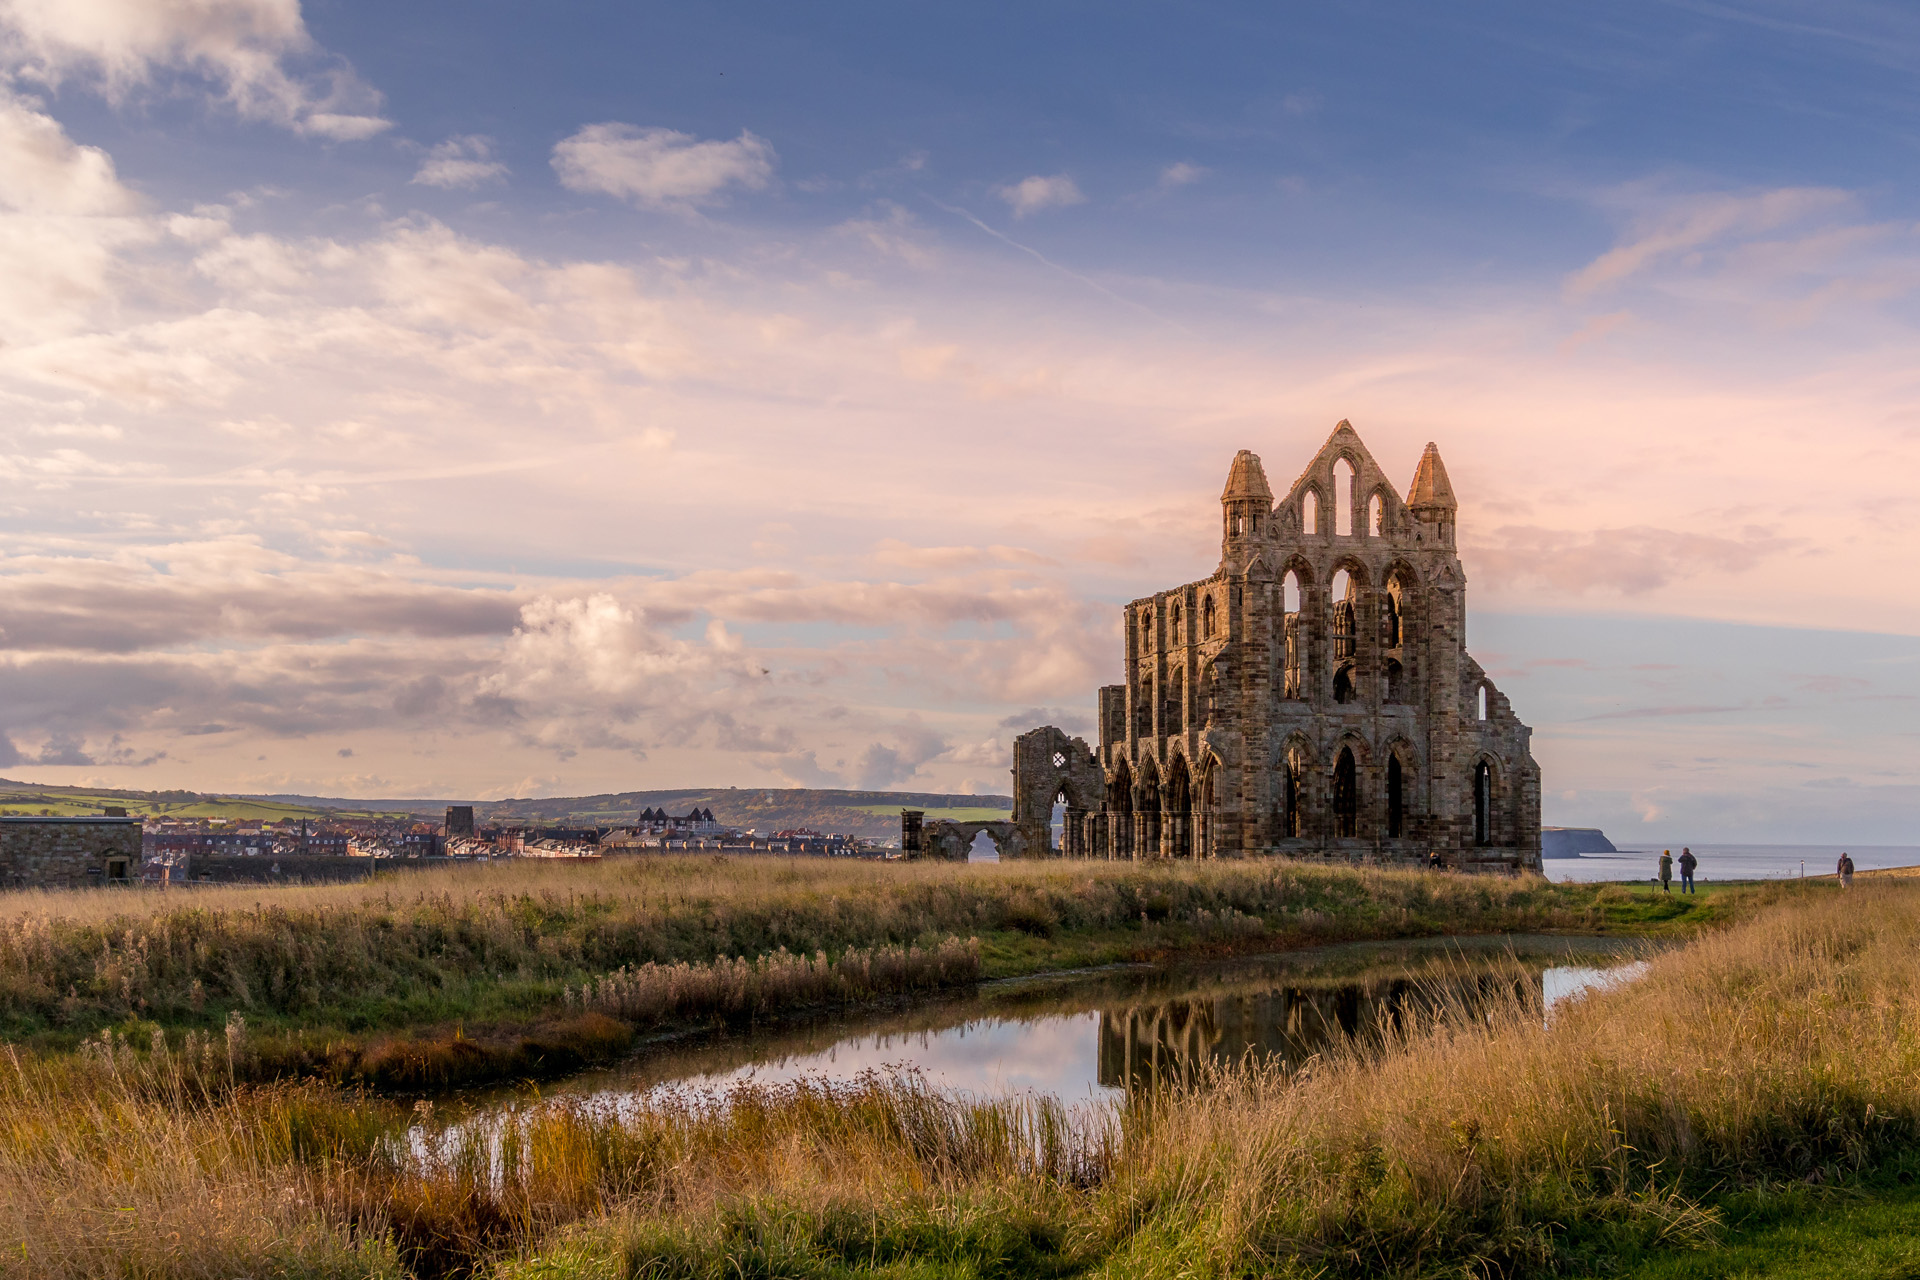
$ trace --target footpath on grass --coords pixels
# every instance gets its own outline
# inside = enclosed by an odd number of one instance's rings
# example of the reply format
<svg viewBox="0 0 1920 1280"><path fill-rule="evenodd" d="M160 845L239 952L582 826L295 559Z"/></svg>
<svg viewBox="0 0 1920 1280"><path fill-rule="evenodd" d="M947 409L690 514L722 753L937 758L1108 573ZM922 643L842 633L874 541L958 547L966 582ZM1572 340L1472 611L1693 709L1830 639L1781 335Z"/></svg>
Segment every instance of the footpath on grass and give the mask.
<svg viewBox="0 0 1920 1280"><path fill-rule="evenodd" d="M110 1029L124 1039L219 1040L238 1071L260 1078L296 1075L416 1091L503 1078L554 1076L626 1051L640 1033L906 1000L994 978L1123 962L1263 952L1340 942L1497 933L1683 934L1748 912L1771 892L1764 887L1717 887L1686 897L1637 888L1248 860L1201 863L837 864L805 860L640 858L587 866L529 865L449 869L350 885L150 894L0 895L0 1036L42 1051L70 1050Z"/></svg>

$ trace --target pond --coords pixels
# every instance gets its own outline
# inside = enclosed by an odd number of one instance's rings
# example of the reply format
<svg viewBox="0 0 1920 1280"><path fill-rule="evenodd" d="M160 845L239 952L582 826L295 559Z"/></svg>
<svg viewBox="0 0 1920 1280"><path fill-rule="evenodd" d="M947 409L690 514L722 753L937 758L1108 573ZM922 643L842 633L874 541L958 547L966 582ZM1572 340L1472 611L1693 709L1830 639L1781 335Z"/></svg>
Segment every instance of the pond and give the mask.
<svg viewBox="0 0 1920 1280"><path fill-rule="evenodd" d="M1115 1098L1135 1090L1191 1079L1203 1069L1248 1060L1297 1066L1341 1037L1375 1034L1408 1015L1447 1005L1465 1012L1518 997L1551 1016L1552 1006L1596 985L1633 976L1646 944L1605 939L1504 936L1336 946L1216 963L1124 966L988 983L964 995L939 998L880 1013L784 1022L770 1027L654 1041L620 1064L578 1074L540 1093L616 1104L667 1089L722 1094L745 1081L776 1083L801 1077L848 1081L867 1071L916 1070L934 1087L983 1096L1029 1091L1071 1102ZM515 1096L502 1091L472 1100L483 1107Z"/></svg>

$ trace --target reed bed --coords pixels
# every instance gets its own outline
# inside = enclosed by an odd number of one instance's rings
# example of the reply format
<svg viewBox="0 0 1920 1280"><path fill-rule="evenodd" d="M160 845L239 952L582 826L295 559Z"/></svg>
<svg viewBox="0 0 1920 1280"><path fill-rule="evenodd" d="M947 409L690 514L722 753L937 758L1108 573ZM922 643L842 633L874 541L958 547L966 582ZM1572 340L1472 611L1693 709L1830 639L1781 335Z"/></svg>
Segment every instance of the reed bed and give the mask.
<svg viewBox="0 0 1920 1280"><path fill-rule="evenodd" d="M979 940L948 938L928 948L891 946L860 950L850 948L839 957L795 955L783 949L760 959L724 958L710 964L651 964L619 969L562 991L565 1006L608 1014L633 1024L652 1025L690 1016L738 1018L790 1007L844 1004L974 983L981 973Z"/></svg>
<svg viewBox="0 0 1920 1280"><path fill-rule="evenodd" d="M217 1027L236 1009L256 1023L366 1030L445 1020L537 1016L560 1006L564 989L624 967L712 964L725 957L933 945L948 937L1000 935L1040 939L1123 932L1142 940L1290 943L1589 926L1602 918L1594 889L1512 880L1255 861L1168 865L1053 862L978 866L662 857L612 860L583 866L510 864L395 874L358 885L0 894L0 1035L88 1034L131 1017L177 1026Z"/></svg>
<svg viewBox="0 0 1920 1280"><path fill-rule="evenodd" d="M1536 1002L1434 999L1286 1075L1244 1063L1206 1072L1196 1086L1080 1109L1033 1097L980 1100L943 1095L911 1077L740 1089L722 1098L666 1095L619 1107L531 1099L487 1123L322 1086L236 1084L240 1036L199 1039L191 1052L109 1036L84 1055L0 1065L0 1276L393 1275L514 1278L916 1275L1383 1276L1592 1274L1645 1250L1687 1248L1714 1236L1727 1195L1742 1188L1836 1186L1909 1158L1920 1130L1920 883L1785 888L1758 917L1650 958L1644 978L1557 1009L1549 1027Z"/></svg>

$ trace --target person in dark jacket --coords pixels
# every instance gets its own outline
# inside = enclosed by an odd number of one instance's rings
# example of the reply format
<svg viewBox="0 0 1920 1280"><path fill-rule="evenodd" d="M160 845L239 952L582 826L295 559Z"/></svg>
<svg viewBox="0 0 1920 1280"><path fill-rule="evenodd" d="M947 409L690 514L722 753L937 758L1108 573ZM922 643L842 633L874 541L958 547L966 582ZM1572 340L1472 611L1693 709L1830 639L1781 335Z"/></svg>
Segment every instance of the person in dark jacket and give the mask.
<svg viewBox="0 0 1920 1280"><path fill-rule="evenodd" d="M1658 863L1658 878L1663 891L1670 894L1673 865L1673 859L1670 850L1663 850Z"/></svg>
<svg viewBox="0 0 1920 1280"><path fill-rule="evenodd" d="M1848 853L1843 852L1840 856L1836 869L1842 888L1850 888L1855 870L1853 861Z"/></svg>
<svg viewBox="0 0 1920 1280"><path fill-rule="evenodd" d="M1683 893L1691 894L1695 892L1694 878L1698 860L1691 852L1689 847L1683 847L1683 851L1678 860Z"/></svg>

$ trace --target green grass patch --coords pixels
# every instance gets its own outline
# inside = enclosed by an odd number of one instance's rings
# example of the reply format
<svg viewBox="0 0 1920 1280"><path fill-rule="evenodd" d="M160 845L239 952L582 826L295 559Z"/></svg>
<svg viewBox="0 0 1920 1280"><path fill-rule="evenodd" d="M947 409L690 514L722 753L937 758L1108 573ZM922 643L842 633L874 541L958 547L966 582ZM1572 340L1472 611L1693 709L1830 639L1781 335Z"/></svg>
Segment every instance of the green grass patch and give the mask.
<svg viewBox="0 0 1920 1280"><path fill-rule="evenodd" d="M962 822L1011 821L1011 810L979 807L954 807L950 808L931 808L923 810L925 821L945 820ZM903 806L895 805L868 805L854 807L860 812L889 817L898 817Z"/></svg>
<svg viewBox="0 0 1920 1280"><path fill-rule="evenodd" d="M1620 1280L1838 1280L1912 1280L1920 1275L1920 1187L1909 1184L1820 1193L1803 1189L1765 1195L1748 1194L1729 1197L1724 1206L1731 1222L1716 1245L1698 1250L1660 1254L1619 1271Z"/></svg>

